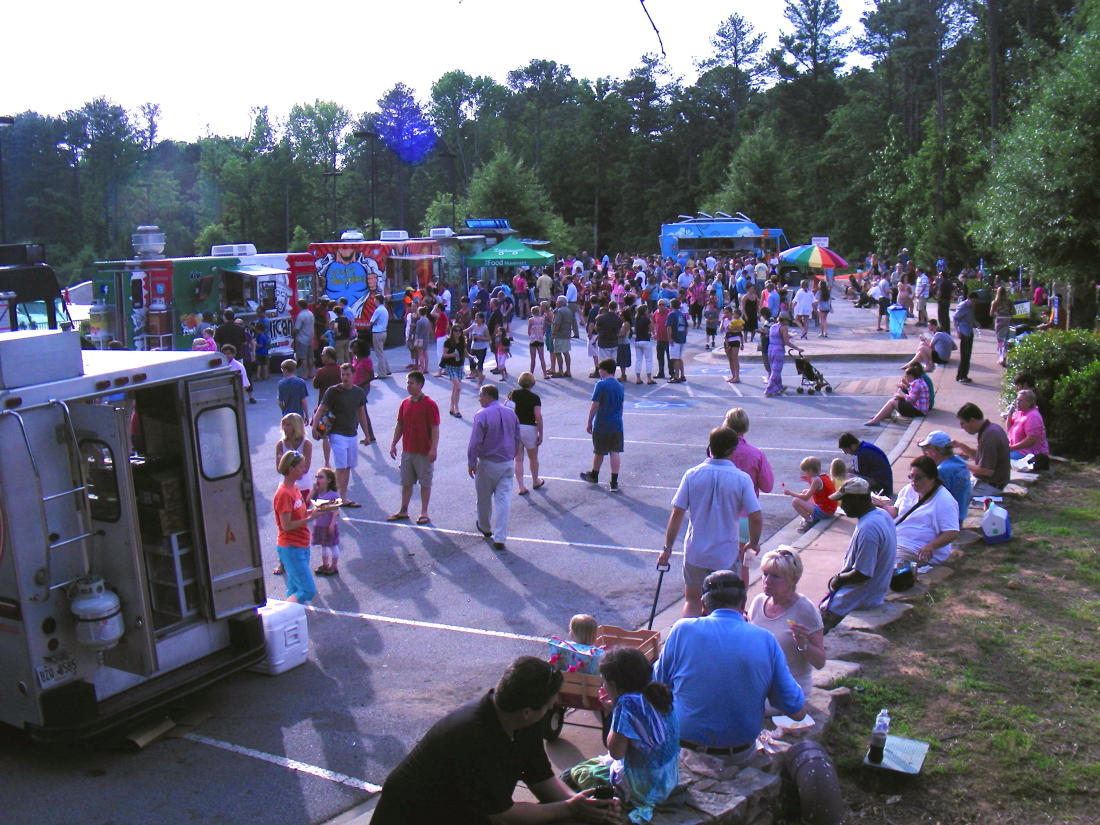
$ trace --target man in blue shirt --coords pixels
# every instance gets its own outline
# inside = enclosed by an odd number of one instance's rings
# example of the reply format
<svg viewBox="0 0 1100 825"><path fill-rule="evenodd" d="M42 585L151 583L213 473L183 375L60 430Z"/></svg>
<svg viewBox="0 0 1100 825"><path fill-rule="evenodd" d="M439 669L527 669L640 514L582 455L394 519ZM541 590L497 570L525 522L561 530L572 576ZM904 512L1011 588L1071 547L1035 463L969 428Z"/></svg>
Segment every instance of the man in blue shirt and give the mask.
<svg viewBox="0 0 1100 825"><path fill-rule="evenodd" d="M959 505L959 513L960 521L966 518L969 508L972 495L972 484L970 471L965 460L954 454L951 437L944 431L934 431L918 443L924 454L936 462L939 476L941 481Z"/></svg>
<svg viewBox="0 0 1100 825"><path fill-rule="evenodd" d="M968 375L973 345L974 334L976 326L974 309L969 297L967 288L963 286L961 292L961 301L957 304L953 318L959 341L960 358L955 381L966 384L973 383Z"/></svg>
<svg viewBox="0 0 1100 825"><path fill-rule="evenodd" d="M672 628L654 670L654 680L671 686L680 728L682 748L724 759L729 764L742 764L753 754L756 739L763 727L765 700L796 719L803 717L804 694L790 673L782 650L772 633L748 623L743 616L746 592L739 575L728 569L711 573L703 582L704 617L680 619Z"/></svg>
<svg viewBox="0 0 1100 825"><path fill-rule="evenodd" d="M681 302L674 298L671 302L671 310L666 320L669 337L669 347L668 352L670 377L667 383L682 383L686 381L683 360L683 350L686 343L688 330L688 320L681 308Z"/></svg>
<svg viewBox="0 0 1100 825"><path fill-rule="evenodd" d="M620 492L618 481L624 442L623 419L624 390L622 384L615 378L616 360L606 357L598 363L598 380L593 389L590 408L587 419L587 431L592 437L594 451L591 471L580 473L581 479L593 484L598 483L598 475L605 455L610 455L611 482L609 488L611 492Z"/></svg>
<svg viewBox="0 0 1100 825"><path fill-rule="evenodd" d="M882 491L878 494L892 498L894 494L892 469L887 455L874 444L859 439L847 431L839 437L838 445L843 452L854 457L853 470L856 474L868 480L873 491Z"/></svg>

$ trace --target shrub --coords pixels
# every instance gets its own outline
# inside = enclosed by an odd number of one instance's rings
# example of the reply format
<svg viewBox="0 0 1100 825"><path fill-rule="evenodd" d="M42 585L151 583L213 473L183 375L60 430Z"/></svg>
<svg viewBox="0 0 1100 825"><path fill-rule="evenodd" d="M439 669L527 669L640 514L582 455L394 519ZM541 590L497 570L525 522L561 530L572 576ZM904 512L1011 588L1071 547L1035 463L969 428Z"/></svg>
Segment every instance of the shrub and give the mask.
<svg viewBox="0 0 1100 825"><path fill-rule="evenodd" d="M1056 382L1073 371L1089 365L1100 358L1100 334L1083 330L1051 330L1026 336L1010 350L1003 381L1003 394L1007 402L1015 395L1012 380L1018 372L1030 372L1035 378L1037 392L1046 400L1053 399ZM1089 415L1095 415L1095 407ZM1058 417L1063 417L1060 409Z"/></svg>
<svg viewBox="0 0 1100 825"><path fill-rule="evenodd" d="M1100 430L1095 423L1095 417L1100 407L1100 360L1097 360L1064 376L1056 382L1053 400L1058 413L1055 423L1055 438L1060 450L1082 458L1094 458L1100 455Z"/></svg>

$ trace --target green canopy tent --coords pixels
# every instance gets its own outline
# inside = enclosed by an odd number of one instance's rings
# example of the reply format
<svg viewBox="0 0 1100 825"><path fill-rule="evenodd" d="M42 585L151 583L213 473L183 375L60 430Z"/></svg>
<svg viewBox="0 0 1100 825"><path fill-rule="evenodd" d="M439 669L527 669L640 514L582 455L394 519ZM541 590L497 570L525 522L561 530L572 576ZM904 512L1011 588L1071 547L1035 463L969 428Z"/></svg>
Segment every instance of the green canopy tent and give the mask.
<svg viewBox="0 0 1100 825"><path fill-rule="evenodd" d="M468 293L470 283L469 268L508 266L514 267L528 265L532 266L553 264L555 258L553 254L533 249L513 238L506 238L499 243L480 252L466 258L467 288Z"/></svg>
<svg viewBox="0 0 1100 825"><path fill-rule="evenodd" d="M536 265L545 265L554 262L554 255L550 253L532 249L514 238L507 238L499 243L467 258L466 263L467 267L482 267Z"/></svg>

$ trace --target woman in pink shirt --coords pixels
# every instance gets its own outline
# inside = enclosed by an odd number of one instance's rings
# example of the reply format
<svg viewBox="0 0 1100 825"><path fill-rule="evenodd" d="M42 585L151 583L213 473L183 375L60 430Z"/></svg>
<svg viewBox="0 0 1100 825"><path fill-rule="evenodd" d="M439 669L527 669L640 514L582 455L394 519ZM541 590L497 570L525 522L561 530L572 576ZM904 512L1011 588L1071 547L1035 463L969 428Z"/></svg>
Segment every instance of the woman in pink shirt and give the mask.
<svg viewBox="0 0 1100 825"><path fill-rule="evenodd" d="M1043 419L1037 407L1037 401L1034 391L1029 389L1023 389L1018 392L1016 399L1016 410L1008 417L1007 428L1011 458L1018 459L1029 453L1035 456L1034 467L1038 470L1049 469L1049 448Z"/></svg>
<svg viewBox="0 0 1100 825"><path fill-rule="evenodd" d="M738 443L730 459L735 466L747 474L752 482L756 496L772 491L774 484L774 475L769 462L761 450L746 442L745 435L749 428L749 416L743 408L732 408L727 413L723 424L738 434ZM750 575L749 566L744 559L745 546L749 536L748 519L742 515L739 525L741 575L747 589Z"/></svg>

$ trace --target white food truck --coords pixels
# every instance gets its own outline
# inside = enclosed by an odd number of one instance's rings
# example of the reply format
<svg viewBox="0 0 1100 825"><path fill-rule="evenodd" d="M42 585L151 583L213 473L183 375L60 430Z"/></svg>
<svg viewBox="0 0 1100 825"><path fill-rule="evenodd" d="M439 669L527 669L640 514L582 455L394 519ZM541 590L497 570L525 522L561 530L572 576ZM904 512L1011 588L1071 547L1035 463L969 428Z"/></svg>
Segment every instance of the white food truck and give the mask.
<svg viewBox="0 0 1100 825"><path fill-rule="evenodd" d="M240 378L214 353L81 350L78 335L55 330L0 333L0 507L0 720L47 741L90 737L138 718L181 695L261 660L264 654L263 630L257 611L265 597Z"/></svg>

